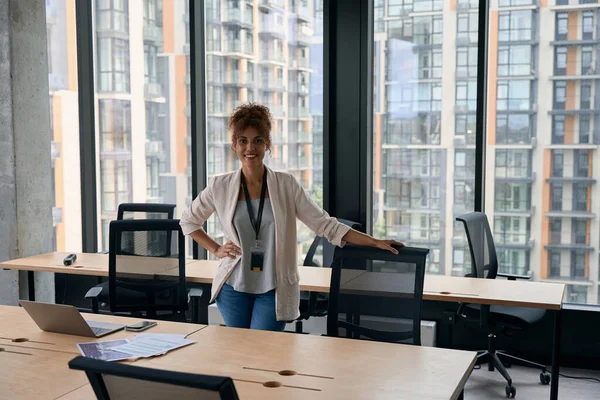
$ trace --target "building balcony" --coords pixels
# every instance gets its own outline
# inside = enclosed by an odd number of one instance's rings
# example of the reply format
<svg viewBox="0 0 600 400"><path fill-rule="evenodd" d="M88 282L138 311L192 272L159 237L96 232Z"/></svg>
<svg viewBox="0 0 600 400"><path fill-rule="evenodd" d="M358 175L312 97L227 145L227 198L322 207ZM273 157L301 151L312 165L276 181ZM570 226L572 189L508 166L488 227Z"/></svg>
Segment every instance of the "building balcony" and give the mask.
<svg viewBox="0 0 600 400"><path fill-rule="evenodd" d="M163 157L164 155L164 144L162 141L158 140L147 140L146 143L146 156L149 157Z"/></svg>
<svg viewBox="0 0 600 400"><path fill-rule="evenodd" d="M454 139L453 140L455 149L456 148L461 148L475 146L476 142L476 138L475 134L468 134L466 135L455 135Z"/></svg>
<svg viewBox="0 0 600 400"><path fill-rule="evenodd" d="M535 244L535 239L521 234L494 234L494 243L498 249L518 249L529 250L533 248Z"/></svg>
<svg viewBox="0 0 600 400"><path fill-rule="evenodd" d="M290 44L300 46L306 47L310 45L312 36L306 34L300 31L298 31L294 33L292 40L290 40Z"/></svg>
<svg viewBox="0 0 600 400"><path fill-rule="evenodd" d="M247 87L253 85L252 79L247 75L243 74L238 71L232 71L227 78L223 81L223 86L230 87ZM245 81L242 82L241 77L246 77Z"/></svg>
<svg viewBox="0 0 600 400"><path fill-rule="evenodd" d="M522 173L521 171L514 168L501 168L505 171L498 171L500 167L496 167L496 172L495 181L500 182L523 183L533 183L536 179L536 173L531 171Z"/></svg>
<svg viewBox="0 0 600 400"><path fill-rule="evenodd" d="M289 68L292 70L298 69L299 70L308 70L310 69L309 60L305 58L294 58L290 57L289 62Z"/></svg>
<svg viewBox="0 0 600 400"><path fill-rule="evenodd" d="M594 248L590 244L590 235L586 234L582 235L570 234L565 235L559 232L550 232L550 243L545 246L546 249L553 250L571 250L592 251Z"/></svg>
<svg viewBox="0 0 600 400"><path fill-rule="evenodd" d="M600 79L600 69L599 69L592 65L582 65L581 62L569 62L563 67L557 67L555 64L553 77L552 75L551 80L565 80Z"/></svg>
<svg viewBox="0 0 600 400"><path fill-rule="evenodd" d="M310 162L308 157L296 157L294 158L289 160L288 163L288 169L293 170L304 170L312 168L312 166Z"/></svg>
<svg viewBox="0 0 600 400"><path fill-rule="evenodd" d="M383 146L386 148L395 148L427 146L440 146L440 134L438 133L417 132L413 134L409 133L395 134L386 134L383 139Z"/></svg>
<svg viewBox="0 0 600 400"><path fill-rule="evenodd" d="M312 116L309 109L306 107L300 107L294 106L296 107L290 107L289 110L289 118L292 119L299 119L303 120L310 119Z"/></svg>
<svg viewBox="0 0 600 400"><path fill-rule="evenodd" d="M285 6L284 0L260 0L259 5L259 9L264 12L268 13L271 9L280 10L284 10Z"/></svg>
<svg viewBox="0 0 600 400"><path fill-rule="evenodd" d="M269 39L276 39L280 41L285 39L285 34L282 27L276 23L272 22L273 23L266 23L261 26L258 33L260 38Z"/></svg>
<svg viewBox="0 0 600 400"><path fill-rule="evenodd" d="M550 9L554 11L577 10L581 10L597 8L599 5L597 0L556 0L555 6L551 6Z"/></svg>
<svg viewBox="0 0 600 400"><path fill-rule="evenodd" d="M517 207L515 207L515 202L507 200L496 200L494 207L494 216L513 217L530 217L534 215L536 210L535 205L532 205L527 202L516 202Z"/></svg>
<svg viewBox="0 0 600 400"><path fill-rule="evenodd" d="M144 24L143 29L143 36L145 41L159 42L162 43L163 41L163 36L162 27L157 26L152 24Z"/></svg>
<svg viewBox="0 0 600 400"><path fill-rule="evenodd" d="M286 91L286 89L282 79L278 78L270 77L266 77L266 79L263 75L263 77L260 81L261 84L260 89L261 91L282 92Z"/></svg>
<svg viewBox="0 0 600 400"><path fill-rule="evenodd" d="M589 211L585 211L563 210L551 210L547 212L546 211L545 216L549 217L564 218L572 218L591 219L596 219L596 214Z"/></svg>
<svg viewBox="0 0 600 400"><path fill-rule="evenodd" d="M477 45L478 41L478 34L475 30L475 32L459 33L456 38L456 47L461 47L473 45Z"/></svg>
<svg viewBox="0 0 600 400"><path fill-rule="evenodd" d="M287 164L280 159L270 159L265 163L271 168L277 170L284 170L288 169L287 166Z"/></svg>
<svg viewBox="0 0 600 400"><path fill-rule="evenodd" d="M290 139L290 142L294 143L307 144L312 143L312 133L306 132L289 132L288 135Z"/></svg>
<svg viewBox="0 0 600 400"><path fill-rule="evenodd" d="M456 5L456 10L459 11L466 11L479 8L479 1L477 0L458 0L457 4Z"/></svg>
<svg viewBox="0 0 600 400"><path fill-rule="evenodd" d="M150 100L160 99L164 97L162 92L162 88L161 84L157 83L145 83L144 88L144 93L145 99Z"/></svg>
<svg viewBox="0 0 600 400"><path fill-rule="evenodd" d="M264 63L274 63L279 65L285 63L283 52L279 51L261 51L260 54L260 61Z"/></svg>
<svg viewBox="0 0 600 400"><path fill-rule="evenodd" d="M311 17L309 8L298 4L295 9L290 10L293 14L292 13L291 17L303 22L309 22L311 21Z"/></svg>
<svg viewBox="0 0 600 400"><path fill-rule="evenodd" d="M588 176L552 176L548 178L547 177L546 182L553 183L581 183L592 184L596 182L595 178Z"/></svg>
<svg viewBox="0 0 600 400"><path fill-rule="evenodd" d="M239 26L243 28L252 28L252 15L246 12L242 15L240 8L231 8L227 9L223 16L223 25L235 26Z"/></svg>
<svg viewBox="0 0 600 400"><path fill-rule="evenodd" d="M303 96L308 95L309 91L309 88L307 84L298 84L294 83L288 87L287 92L290 94L302 95Z"/></svg>
<svg viewBox="0 0 600 400"><path fill-rule="evenodd" d="M281 118L285 117L285 112L282 105L277 105L266 103L265 106L268 107L273 117Z"/></svg>
<svg viewBox="0 0 600 400"><path fill-rule="evenodd" d="M531 149L536 148L537 144L537 138L532 136L528 133L522 134L524 133L516 132L512 133L511 132L507 133L497 133L496 138L496 144L497 148L505 149L518 148L526 148Z"/></svg>

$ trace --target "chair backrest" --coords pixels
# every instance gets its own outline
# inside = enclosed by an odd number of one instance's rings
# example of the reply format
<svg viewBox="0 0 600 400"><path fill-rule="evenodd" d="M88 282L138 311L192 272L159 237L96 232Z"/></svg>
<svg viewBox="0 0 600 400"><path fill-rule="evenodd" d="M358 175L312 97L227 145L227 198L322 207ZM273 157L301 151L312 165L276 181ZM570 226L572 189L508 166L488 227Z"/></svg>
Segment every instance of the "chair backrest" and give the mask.
<svg viewBox="0 0 600 400"><path fill-rule="evenodd" d="M173 219L175 204L140 203L120 203L118 209L117 218L118 220L129 219Z"/></svg>
<svg viewBox="0 0 600 400"><path fill-rule="evenodd" d="M335 246L325 239L317 235L314 239L307 253L303 263L304 266L318 266L330 268L333 261ZM344 219L338 219L338 221L344 224L349 226L354 229L358 229L362 226L360 223ZM322 243L322 256L323 260L320 266L314 259L316 251Z"/></svg>
<svg viewBox="0 0 600 400"><path fill-rule="evenodd" d="M153 312L164 310L184 312L187 308L187 301L185 275L185 239L177 219L129 220L111 221L109 240L109 302L111 312L119 312L142 311ZM126 303L120 302L120 292L128 299ZM157 302L157 296L166 294L168 291L169 296L164 296ZM162 273L169 271L168 278ZM161 280L156 277L162 275ZM170 245L165 248L165 243Z"/></svg>
<svg viewBox="0 0 600 400"><path fill-rule="evenodd" d="M492 234L487 218L486 214L479 212L473 212L456 217L456 220L463 222L471 254L472 272L467 276L489 279L495 279L498 271L498 261Z"/></svg>
<svg viewBox="0 0 600 400"><path fill-rule="evenodd" d="M388 251L375 248L348 245L335 249L330 288L329 305L327 319L327 335L332 336L339 336L339 328L344 329L347 337L364 338L388 342L399 342L420 345L420 328L424 278L428 249L397 247L399 254L395 255ZM409 321L409 329L399 329L394 331L379 329L385 322L386 318L403 318ZM344 321L339 318L339 311L346 311Z"/></svg>
<svg viewBox="0 0 600 400"><path fill-rule="evenodd" d="M119 399L129 399L138 398L146 400L171 399L212 399L235 400L239 398L232 378L227 377L213 376L160 370L124 364L114 363L79 356L69 361L69 369L85 371L96 396L98 400Z"/></svg>

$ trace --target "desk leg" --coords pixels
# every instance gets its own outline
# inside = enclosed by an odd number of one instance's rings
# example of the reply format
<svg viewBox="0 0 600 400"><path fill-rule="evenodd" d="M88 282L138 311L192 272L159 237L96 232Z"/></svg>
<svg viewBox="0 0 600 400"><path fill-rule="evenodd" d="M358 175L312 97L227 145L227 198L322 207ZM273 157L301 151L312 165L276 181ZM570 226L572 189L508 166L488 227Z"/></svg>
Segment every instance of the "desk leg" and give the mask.
<svg viewBox="0 0 600 400"><path fill-rule="evenodd" d="M554 333L552 353L552 362L551 383L550 400L558 400L559 371L560 353L561 328L562 310L558 310L554 312Z"/></svg>
<svg viewBox="0 0 600 400"><path fill-rule="evenodd" d="M34 271L28 271L28 296L30 301L35 301L35 286L34 275Z"/></svg>
<svg viewBox="0 0 600 400"><path fill-rule="evenodd" d="M193 297L192 310L192 322L200 324L208 325L208 309L211 293L211 285L202 285L203 292L201 296Z"/></svg>

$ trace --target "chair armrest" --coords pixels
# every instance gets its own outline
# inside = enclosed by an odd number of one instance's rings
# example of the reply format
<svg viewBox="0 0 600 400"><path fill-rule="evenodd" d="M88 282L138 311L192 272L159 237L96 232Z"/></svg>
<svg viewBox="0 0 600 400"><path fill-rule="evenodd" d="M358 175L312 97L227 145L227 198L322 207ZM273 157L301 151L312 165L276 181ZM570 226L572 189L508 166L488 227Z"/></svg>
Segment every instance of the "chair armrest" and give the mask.
<svg viewBox="0 0 600 400"><path fill-rule="evenodd" d="M100 294L102 291L102 287L94 287L90 289L89 289L87 293L85 294L85 298L97 298Z"/></svg>
<svg viewBox="0 0 600 400"><path fill-rule="evenodd" d="M204 290L203 288L190 288L188 291L188 296L191 298L198 297L202 297Z"/></svg>
<svg viewBox="0 0 600 400"><path fill-rule="evenodd" d="M498 273L497 273L496 277L503 277L508 279L509 280L513 280L513 281L518 279L529 280L531 279L531 276L514 274Z"/></svg>

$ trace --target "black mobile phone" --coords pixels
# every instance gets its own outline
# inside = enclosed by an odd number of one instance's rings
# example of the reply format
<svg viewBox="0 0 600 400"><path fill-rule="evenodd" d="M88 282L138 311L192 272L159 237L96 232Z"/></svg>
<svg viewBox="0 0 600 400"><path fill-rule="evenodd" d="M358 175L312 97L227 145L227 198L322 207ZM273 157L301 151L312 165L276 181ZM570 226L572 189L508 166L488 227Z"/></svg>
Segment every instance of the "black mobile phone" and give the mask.
<svg viewBox="0 0 600 400"><path fill-rule="evenodd" d="M143 331L157 325L157 323L152 321L142 321L136 324L128 325L125 328L126 331L130 331L137 332Z"/></svg>

